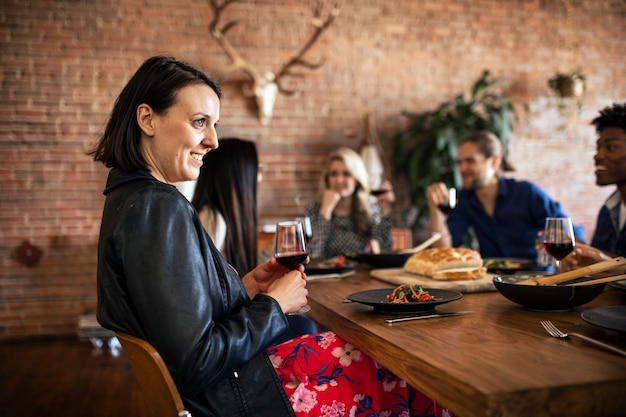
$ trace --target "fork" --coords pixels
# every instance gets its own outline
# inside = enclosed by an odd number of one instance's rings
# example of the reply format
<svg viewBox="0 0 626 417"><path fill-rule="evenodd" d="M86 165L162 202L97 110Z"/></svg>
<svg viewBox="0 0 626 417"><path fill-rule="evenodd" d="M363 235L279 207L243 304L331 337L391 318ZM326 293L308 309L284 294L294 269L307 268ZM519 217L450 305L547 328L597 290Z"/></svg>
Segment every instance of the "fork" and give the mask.
<svg viewBox="0 0 626 417"><path fill-rule="evenodd" d="M564 333L555 326L552 322L548 321L541 321L541 324L548 333L552 336L556 338L561 338L576 337L583 340L624 356L626 356L626 351L596 340L588 337L584 335L576 333Z"/></svg>

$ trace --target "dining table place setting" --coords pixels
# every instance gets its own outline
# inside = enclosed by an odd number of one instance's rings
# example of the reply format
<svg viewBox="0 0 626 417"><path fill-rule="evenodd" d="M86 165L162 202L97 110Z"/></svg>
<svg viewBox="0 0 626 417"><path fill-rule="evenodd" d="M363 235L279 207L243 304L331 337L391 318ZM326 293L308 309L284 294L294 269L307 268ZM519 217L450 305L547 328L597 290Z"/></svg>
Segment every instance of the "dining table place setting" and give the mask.
<svg viewBox="0 0 626 417"><path fill-rule="evenodd" d="M420 285L426 287L457 291L465 293L496 291L493 280L496 275L488 270L483 259L478 252L467 248L427 248L428 245L423 245L416 251L402 264L394 268L375 268L370 272L371 276L384 282L399 285ZM437 238L441 236L433 236Z"/></svg>
<svg viewBox="0 0 626 417"><path fill-rule="evenodd" d="M385 269L372 269L370 272L371 276L381 281L392 284L399 285L403 284L410 285L418 284L427 287L458 291L462 293L489 292L496 291L493 279L498 275L488 272L482 278L470 280L435 280L427 276L407 272L402 268L387 268Z"/></svg>
<svg viewBox="0 0 626 417"><path fill-rule="evenodd" d="M334 272L330 271L326 272L317 272L307 273L307 281L312 281L328 279L339 279L349 277L356 274L356 270L352 269L343 270Z"/></svg>
<svg viewBox="0 0 626 417"><path fill-rule="evenodd" d="M593 264L573 270L556 274L540 275L536 273L505 275L494 278L494 284L497 290L507 299L528 309L548 311L567 310L588 303L605 291L606 283L623 280L626 276L622 274L603 277L594 277L595 274L626 266L626 257L617 257L612 259Z"/></svg>
<svg viewBox="0 0 626 417"><path fill-rule="evenodd" d="M357 252L344 254L348 258L356 261L365 263L375 268L394 268L403 266L409 257L427 248L444 236L440 233L433 233L430 237L414 247L402 249L382 251L378 249L379 245L375 242L370 242L371 251L365 252Z"/></svg>
<svg viewBox="0 0 626 417"><path fill-rule="evenodd" d="M423 288L420 286L408 286L402 285L394 288L385 288L360 291L347 295L346 299L350 301L370 306L377 312L392 313L420 313L425 314L434 313L437 306L455 301L459 299L463 296L460 292L448 290ZM428 296L427 300L411 299L399 301L393 297L397 291L414 292L419 292Z"/></svg>
<svg viewBox="0 0 626 417"><path fill-rule="evenodd" d="M626 356L626 349L621 349L593 338L587 336L583 334L572 332L565 333L555 326L550 320L545 320L540 322L550 336L560 339L566 339L571 337L578 338L586 342L598 347L623 356Z"/></svg>
<svg viewBox="0 0 626 417"><path fill-rule="evenodd" d="M498 291L465 292L440 287L441 282L430 278L429 285L388 282L377 277L378 271L393 269L374 269L359 263L354 275L338 281L315 280L308 285L310 310L309 317L331 330L385 367L459 416L470 417L497 415L502 417L528 415L539 417L557 415L580 417L593 415L622 416L626 407L626 345L626 291L601 282L590 285L573 285L591 279L590 270L569 274L570 280L550 285L514 285L520 289L540 289L563 288L571 292L600 285L603 289L588 301L580 304L535 309L512 301ZM402 287L402 291L424 292L433 299L395 303L388 297ZM541 284L550 276L540 271L524 272L521 279L537 278ZM605 273L612 269L605 264L593 267L591 273L603 268ZM491 274L488 279L494 280L506 276Z"/></svg>
<svg viewBox="0 0 626 417"><path fill-rule="evenodd" d="M355 274L356 273L355 269L357 265L356 261L347 260L345 256L342 255L322 260L314 260L305 266L305 271L308 281L323 279L335 279L344 278Z"/></svg>

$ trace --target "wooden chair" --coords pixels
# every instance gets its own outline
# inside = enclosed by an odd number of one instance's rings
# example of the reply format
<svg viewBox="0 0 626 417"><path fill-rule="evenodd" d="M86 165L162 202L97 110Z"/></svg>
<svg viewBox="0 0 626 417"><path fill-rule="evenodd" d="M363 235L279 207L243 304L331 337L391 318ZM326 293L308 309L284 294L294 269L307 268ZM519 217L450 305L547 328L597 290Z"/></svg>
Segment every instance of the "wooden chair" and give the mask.
<svg viewBox="0 0 626 417"><path fill-rule="evenodd" d="M393 228L392 231L393 242L392 249L394 250L407 249L413 247L412 231L408 228Z"/></svg>
<svg viewBox="0 0 626 417"><path fill-rule="evenodd" d="M149 415L153 417L191 417L191 413L185 409L182 400L170 374L160 355L151 344L139 338L120 332L114 332L122 346L123 351L130 362L135 375L138 381Z"/></svg>

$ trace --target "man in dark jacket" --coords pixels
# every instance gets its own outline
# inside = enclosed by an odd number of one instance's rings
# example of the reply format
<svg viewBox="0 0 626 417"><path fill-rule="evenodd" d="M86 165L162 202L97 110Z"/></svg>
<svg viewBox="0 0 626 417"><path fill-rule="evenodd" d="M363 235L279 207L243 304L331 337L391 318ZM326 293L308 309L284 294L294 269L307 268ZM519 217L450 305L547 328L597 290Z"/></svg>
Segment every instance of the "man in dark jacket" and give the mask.
<svg viewBox="0 0 626 417"><path fill-rule="evenodd" d="M568 269L586 265L619 256L626 256L626 108L626 103L615 104L600 111L600 115L591 121L599 135L596 144L596 154L594 155L596 184L600 186L615 185L617 190L605 201L599 212L591 245L577 244L573 254L564 259L564 266ZM612 270L610 275L615 275L618 271Z"/></svg>

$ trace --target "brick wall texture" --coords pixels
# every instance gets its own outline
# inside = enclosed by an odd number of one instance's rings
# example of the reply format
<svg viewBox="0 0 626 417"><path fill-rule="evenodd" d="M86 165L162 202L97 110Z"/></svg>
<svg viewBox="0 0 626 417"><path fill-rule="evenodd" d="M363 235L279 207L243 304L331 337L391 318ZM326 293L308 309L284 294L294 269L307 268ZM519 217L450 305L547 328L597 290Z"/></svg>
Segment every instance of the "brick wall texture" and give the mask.
<svg viewBox="0 0 626 417"><path fill-rule="evenodd" d="M364 114L371 110L384 145L390 151L388 137L403 121L400 112L429 110L467 90L485 68L506 84L506 92L530 108L515 128L510 155L518 178L534 181L563 204L567 212L592 235L597 210L612 189L595 187L592 162L596 136L589 122L601 107L626 99L626 2L619 0L455 0L342 0L340 15L307 55L313 60L325 58L324 66L316 70L301 69L296 94L278 96L272 122L264 127L258 122L254 100L243 95L244 73L227 71L229 60L206 29L213 13L205 0L1 0L0 5L0 293L0 340L74 334L79 314L96 308L95 274L96 248L107 170L84 155L101 131L117 94L142 61L155 54L169 54L201 66L220 80L224 90L219 134L255 140L266 170L258 201L263 222L297 214L296 195L306 201L314 197L320 170L326 154L338 145L360 147ZM277 70L309 36L310 0L244 0L228 8L224 18L241 21L228 35L238 51L259 70ZM580 106L558 100L549 89L546 80L556 73L578 68L587 75L588 87ZM29 268L15 259L15 249L26 240L44 251L39 263ZM402 181L397 180L398 201L393 218L400 227L406 199Z"/></svg>

